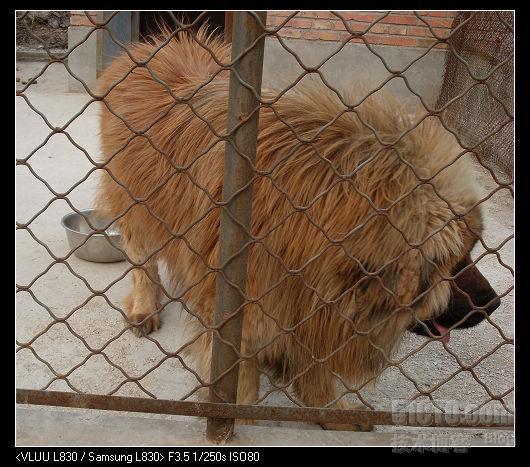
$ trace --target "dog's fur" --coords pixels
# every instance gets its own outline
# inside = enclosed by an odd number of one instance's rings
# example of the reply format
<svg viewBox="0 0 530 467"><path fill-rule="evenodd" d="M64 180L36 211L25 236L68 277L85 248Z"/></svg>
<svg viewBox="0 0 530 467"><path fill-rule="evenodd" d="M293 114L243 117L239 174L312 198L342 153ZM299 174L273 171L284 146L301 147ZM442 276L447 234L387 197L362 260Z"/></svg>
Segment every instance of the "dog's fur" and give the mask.
<svg viewBox="0 0 530 467"><path fill-rule="evenodd" d="M413 124L405 111L387 95L377 93L348 113L336 94L325 86L299 84L273 104L260 110L256 168L264 174L254 181L251 235L262 240L250 246L246 298L260 302L245 306L242 347L243 356L259 351L254 361L245 361L240 368L238 402L252 404L258 397L260 370L267 371L283 382L296 377L292 387L295 397L306 405L344 407L334 388L335 374L351 385L361 385L381 372L406 330L447 312L452 287L447 280L470 251L482 229L473 175L453 137L432 117L401 137ZM104 175L98 197L98 207L111 219L125 213L118 221L127 255L135 262L143 263L153 251L161 250L133 273L134 288L124 304L129 318L142 334L157 329L164 296L158 283L157 259L165 262L177 295L181 295L186 308L201 319L191 318L200 336L190 347L201 376L208 382L211 338L199 321L211 326L214 310L216 275L209 269L218 266L220 213L209 198L221 201L224 143L214 135L226 133L228 73L220 70L208 51L185 33L158 50L148 64L154 75L169 86L174 95L185 100L177 104L165 86L156 81L146 67L135 67L126 53L115 60L99 80L99 93L106 96L101 122L103 153L112 177ZM230 46L201 29L199 37L223 64L230 62ZM135 44L129 51L138 61L147 59L165 38L158 38L151 44ZM361 102L362 94L355 90L343 97L351 103ZM261 96L265 101L277 95L264 89ZM298 138L310 139L317 135L312 144L301 144Z"/></svg>

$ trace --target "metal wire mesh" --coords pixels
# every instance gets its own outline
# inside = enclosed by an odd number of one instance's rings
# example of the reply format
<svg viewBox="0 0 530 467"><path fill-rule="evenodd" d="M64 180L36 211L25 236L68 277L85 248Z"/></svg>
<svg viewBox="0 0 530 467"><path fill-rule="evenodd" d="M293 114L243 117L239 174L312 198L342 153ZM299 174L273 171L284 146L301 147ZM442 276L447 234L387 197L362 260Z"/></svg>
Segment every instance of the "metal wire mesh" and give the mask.
<svg viewBox="0 0 530 467"><path fill-rule="evenodd" d="M434 41L401 70L389 66L383 52L365 39L370 30L391 13L381 13L378 19L360 31L339 12L332 12L350 35L317 66L308 66L278 32L298 13L293 11L279 27L267 27L261 15L249 11L247 20L256 23L258 34L230 59L230 47L196 32L194 27L206 13L187 25L171 14L175 27L147 46L128 47L116 40L107 26L113 15L100 24L87 15L93 25L84 39L59 56L49 52L50 60L16 93L50 130L47 138L16 162L50 191L52 198L16 226L46 251L53 261L16 289L45 310L51 319L25 339L17 339L17 352L27 351L52 374L39 389L47 391L60 381L77 394L92 392L81 385L72 383L77 371L99 356L121 377L104 393L108 396L119 394L128 383L149 398L176 399L165 392L157 393L146 385L170 361L188 373L188 385L178 401L186 401L206 387L218 405L196 405L199 415L226 418L272 418L297 420L392 423L366 394L384 370L394 370L412 389L408 402L425 397L436 410L447 411L433 394L465 373L485 394L472 411L498 401L508 417L514 409L504 400L514 392L508 377L502 390L492 390L479 369L484 361L514 344L509 332L484 312L489 304L474 304L469 294L455 285L471 308L465 319L477 313L485 316L485 324L496 330L497 343L469 361L431 332L422 343L398 355L389 354L375 330L407 312L410 320L420 321L410 309L444 282L456 283L459 274L450 274L424 252L431 239L453 228L457 221L476 237L483 250L468 267L493 257L498 268L513 276L513 270L498 253L514 238L511 234L493 244L485 240L466 215L501 192L513 197L512 182L499 181L481 156L483 147L505 127L514 124L510 104L504 98L505 117L478 129L471 141L461 126L455 128L437 116L447 108L453 112L462 100L469 109L477 81L499 102L495 70L507 70L514 51L507 51L482 78L473 73L457 92L441 99L434 109L410 84L406 72L441 43L448 45L448 54L469 70L468 58L452 41L477 17L475 12L459 18L449 37L440 37L419 13L413 15L428 28ZM358 38L388 72L388 78L377 87L353 100L333 86L321 68L353 40ZM124 50L123 65L100 94L91 88L68 66L67 57L98 31L104 31ZM47 109L34 104L30 92L32 84L57 62L82 85L90 98L64 125L54 125ZM276 40L296 61L302 70L297 80L277 93L242 78L240 66L265 40ZM109 239L108 228L118 225L124 237L122 251L129 265L104 286L95 286L86 278L72 255L96 234ZM465 212L451 204L435 179L464 157L474 156L494 179L493 187ZM85 175L60 192L32 166L38 151L60 134L84 155L90 166ZM58 199L84 218L92 230L83 243L62 256L33 230L40 216ZM402 142L435 118L459 143L463 151L428 174L404 153ZM186 34L209 63L208 75L196 77L177 91L169 76L163 76L157 56ZM99 104L122 136L117 147L105 149L102 163L71 135L69 129L94 104ZM389 129L368 118L368 110L388 82L399 78L421 104L422 113L392 121L394 138L388 136ZM122 204L103 227L94 225L70 198L96 172L104 172L106 187L120 193ZM446 217L423 238L408 238L397 211L424 188L445 203ZM84 301L69 307L66 313L56 311L35 293L36 284L60 264L90 292ZM343 122L354 121L376 148L362 163L351 166L321 142ZM308 129L297 121L299 83L310 75L320 81L320 91L340 110L322 121L317 114ZM426 284L418 297L410 298L388 280L387 271L397 269L404 278L409 272L398 267L401 261L416 254L438 274L438 282ZM394 171L406 169L410 187L391 199L377 198L372 186L380 174L373 172L369 186L360 186L361 174L384 157L391 157ZM38 351L37 343L60 325L82 344L84 356L68 368L58 371L49 353ZM132 148L155 155L155 182L141 190L117 176L121 156ZM96 346L91 331L71 325L77 314L98 299L121 316L126 324L106 331ZM112 92L125 89L136 74L157 85L157 117L149 121L129 110L141 89L130 95L124 103L112 98ZM443 354L451 359L452 369L425 386L406 364L434 343L439 344ZM113 350L131 329L155 347L144 371L134 371L119 363ZM378 361L369 377L354 381L337 371L336 359L351 345L362 340L369 355ZM398 252L371 264L373 256L351 251L349 240L367 235L367 227L375 224L399 246ZM192 319L194 332L177 345L157 334L159 315L177 304ZM391 310L364 326L343 304L365 290L374 291ZM285 181L295 173L285 170L295 157L304 157L327 180L323 189L317 192L302 183L293 191ZM108 295L131 274L135 289L145 287L154 307L148 314L134 313L135 303L124 306ZM214 175L222 174L223 145L251 174L228 195L222 193ZM366 209L366 214L352 224L336 225L322 214L327 208L338 213L342 204L327 205L341 190ZM269 387L251 400L240 384L237 401L218 386L232 374L232 390L238 387L237 371L250 371ZM318 335L305 332L307 326L323 329L331 319L341 323L346 336L336 348L322 348ZM240 98L244 90L257 104L249 113L227 116L229 74ZM242 234L229 255L219 257L219 225L221 216ZM340 387L330 399L309 401L303 397L306 386L322 384L319 377ZM186 194L190 209L175 220L160 202L171 193ZM183 282L169 272L170 281L161 280L157 260L184 264L189 278ZM334 275L358 272L343 289L330 291L328 278L318 274L331 264ZM287 406L267 415L262 407L274 393L305 412L296 418ZM217 289L218 314L214 322L215 284L221 280L240 302L230 309ZM290 366L281 354L273 364L262 359L273 347L289 348L300 364ZM296 231L305 231L307 249L296 258L290 257L289 241ZM237 138L259 114L260 126L256 142L248 139L243 147ZM285 320L275 307L279 303L307 305L308 309ZM214 359L231 362L209 377L211 339L219 344ZM249 208L234 211L237 199L254 189L252 224ZM177 111L185 117L180 128L162 129ZM225 108L214 107L210 96L222 86ZM256 212L273 199L278 200L257 226ZM241 319L242 335L224 332L236 318ZM239 262L248 285L235 279L231 266ZM366 412L351 410L345 399L353 396ZM270 161L259 156L277 143L278 149ZM149 238L143 250L132 246L137 236ZM191 348L203 363L198 366L188 358ZM509 298L513 285L497 292L501 298ZM306 406L326 408L328 412L307 412ZM178 140L180 130L198 137ZM503 15L502 23L513 36L511 24ZM55 394L53 401L65 403L67 397ZM276 138L267 129L283 127ZM185 159L176 159L175 152L187 153ZM135 353L133 344L120 351ZM245 411L243 404L252 404L255 410ZM247 325L251 315L257 327ZM473 107L482 118L482 107ZM257 148L256 162L250 155ZM450 95L445 85L441 95ZM248 254L248 263L238 261ZM148 171L133 176L150 176Z"/></svg>
<svg viewBox="0 0 530 467"><path fill-rule="evenodd" d="M451 43L457 54L448 54L446 64L445 77L438 101L438 107L442 107L457 96L466 93L449 106L443 115L447 123L469 144L474 146L481 140L484 134L496 133L474 149L483 162L497 172L502 171L499 176L513 178L514 153L513 142L513 121L499 128L500 124L513 114L513 53L514 49L513 36L513 12L461 12L455 17L454 24L455 29L465 20L467 22L452 35Z"/></svg>

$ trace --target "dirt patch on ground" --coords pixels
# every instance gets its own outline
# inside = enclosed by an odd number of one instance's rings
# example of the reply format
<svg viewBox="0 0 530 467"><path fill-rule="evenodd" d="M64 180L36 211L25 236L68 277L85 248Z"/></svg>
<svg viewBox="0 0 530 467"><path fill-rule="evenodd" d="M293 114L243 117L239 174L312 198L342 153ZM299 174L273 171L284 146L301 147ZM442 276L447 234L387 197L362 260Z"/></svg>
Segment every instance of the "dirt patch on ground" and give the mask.
<svg viewBox="0 0 530 467"><path fill-rule="evenodd" d="M67 49L68 39L68 29L70 22L69 11L37 11L35 12L18 12L16 22L16 41L17 47L40 49L44 48L44 43L49 48Z"/></svg>

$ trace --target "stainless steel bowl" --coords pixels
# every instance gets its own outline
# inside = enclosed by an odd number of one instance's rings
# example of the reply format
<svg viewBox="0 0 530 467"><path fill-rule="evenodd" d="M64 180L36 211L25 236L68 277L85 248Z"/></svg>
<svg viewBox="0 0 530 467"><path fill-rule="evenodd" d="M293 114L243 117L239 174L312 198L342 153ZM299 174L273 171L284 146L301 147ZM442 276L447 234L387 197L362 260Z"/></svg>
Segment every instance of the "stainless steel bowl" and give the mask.
<svg viewBox="0 0 530 467"><path fill-rule="evenodd" d="M80 247L74 251L74 255L85 260L95 262L116 262L125 260L123 253L115 247L121 247L121 235L117 228L111 225L105 231L111 241L109 242L105 236L101 233L95 233ZM61 223L65 229L67 237L71 250L81 245L93 230L88 224L86 220L79 214L75 212L63 216ZM108 225L109 221L100 215L93 209L80 210L89 221L95 228L99 229Z"/></svg>

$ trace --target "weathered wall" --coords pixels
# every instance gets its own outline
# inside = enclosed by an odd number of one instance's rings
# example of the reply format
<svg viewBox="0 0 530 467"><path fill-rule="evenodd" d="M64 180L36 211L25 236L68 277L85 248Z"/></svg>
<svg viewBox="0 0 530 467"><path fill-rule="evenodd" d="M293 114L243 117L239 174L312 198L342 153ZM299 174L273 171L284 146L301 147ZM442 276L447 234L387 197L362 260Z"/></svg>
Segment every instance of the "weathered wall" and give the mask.
<svg viewBox="0 0 530 467"><path fill-rule="evenodd" d="M327 83L342 93L352 86L360 86L366 93L377 88L393 75L383 65L383 60L392 71L406 70L403 74L412 90L420 95L428 105L434 105L442 82L445 51L433 50L418 59L426 50L421 48L386 46L374 46L374 49L381 58L374 54L363 44L348 44L319 68ZM295 58L276 39L268 39L266 43L263 84L279 89L284 88L295 81L304 71ZM286 45L296 53L303 64L309 67L317 66L338 49L338 44L333 42L285 39ZM400 77L394 77L383 86L408 104L420 104L419 99L406 87L404 79ZM302 82L308 79L321 79L315 73L303 78Z"/></svg>
<svg viewBox="0 0 530 467"><path fill-rule="evenodd" d="M434 32L444 37L449 33L455 12L418 11L424 22L410 12L393 12L371 27L365 38L383 58L392 71L400 71L424 52L435 40L428 26L432 27ZM314 11L302 11L282 27L278 35L297 53L304 64L313 67L336 50L344 39L351 36L346 32L344 23L330 12ZM373 54L360 39L351 39L341 51L323 65L321 70L330 84L344 90L350 85L360 83L367 85L369 90L378 86L391 76L380 58ZM408 67L404 75L413 91L417 92L431 105L434 101L441 84L444 59L443 44L439 44L424 57ZM283 88L295 80L303 71L293 56L280 45L276 37L267 38L265 59L264 84ZM69 56L69 66L92 90L96 79L97 41L95 33ZM70 17L68 46L73 47L84 39L93 26L84 11L66 12ZM361 12L343 11L341 15L353 31L363 31L382 16L383 12L365 11ZM402 78L394 78L386 86L400 97L411 103L418 100L405 85ZM288 11L268 11L268 27L278 26L287 20ZM70 78L70 91L83 91L83 87L76 79ZM88 11L94 20L98 12Z"/></svg>
<svg viewBox="0 0 530 467"><path fill-rule="evenodd" d="M70 15L68 11L29 11L23 20L18 19L23 12L17 13L16 28L16 41L17 47L25 47L35 49L43 49L43 43L32 36L28 31L29 28L32 34L36 35L46 43L48 48L63 49L67 49L68 39L68 28L70 24ZM27 24L28 28L24 27L24 22Z"/></svg>

